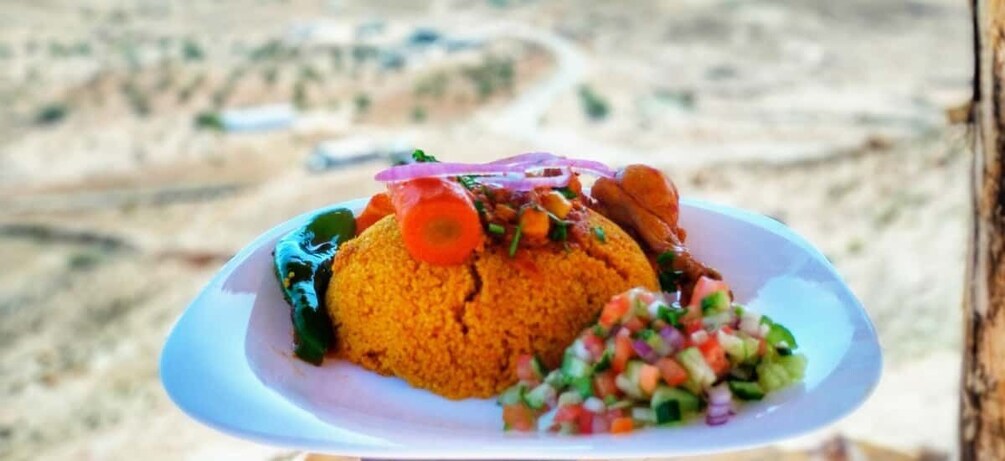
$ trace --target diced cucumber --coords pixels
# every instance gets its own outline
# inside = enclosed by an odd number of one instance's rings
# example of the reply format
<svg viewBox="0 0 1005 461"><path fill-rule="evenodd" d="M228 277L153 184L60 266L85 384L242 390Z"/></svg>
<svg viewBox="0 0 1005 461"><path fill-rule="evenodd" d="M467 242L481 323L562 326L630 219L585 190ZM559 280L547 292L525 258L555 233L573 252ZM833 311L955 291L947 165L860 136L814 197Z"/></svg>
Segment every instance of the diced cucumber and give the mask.
<svg viewBox="0 0 1005 461"><path fill-rule="evenodd" d="M618 410L632 407L634 404L634 402L630 400L621 400L613 403L609 403L606 407L610 410Z"/></svg>
<svg viewBox="0 0 1005 461"><path fill-rule="evenodd" d="M553 370L547 374L544 379L543 382L553 386L557 388L563 384L564 380L564 376L560 370Z"/></svg>
<svg viewBox="0 0 1005 461"><path fill-rule="evenodd" d="M731 392L741 400L761 400L765 395L764 389L756 382L734 381L729 381L728 384Z"/></svg>
<svg viewBox="0 0 1005 461"><path fill-rule="evenodd" d="M566 353L561 368L562 374L568 379L572 379L585 377L589 377L592 373L592 367L585 361L574 354Z"/></svg>
<svg viewBox="0 0 1005 461"><path fill-rule="evenodd" d="M675 400L667 400L657 404L653 403L652 407L656 420L656 424L661 425L681 421L683 417L679 402Z"/></svg>
<svg viewBox="0 0 1005 461"><path fill-rule="evenodd" d="M606 348L603 353L601 357L594 366L593 369L594 373L599 373L607 370L611 367L613 358L613 352L610 348Z"/></svg>
<svg viewBox="0 0 1005 461"><path fill-rule="evenodd" d="M803 379L807 362L806 357L801 354L793 354L795 355L782 356L777 359L777 363L783 367L789 376L791 382L799 381Z"/></svg>
<svg viewBox="0 0 1005 461"><path fill-rule="evenodd" d="M747 351L743 339L735 335L726 333L720 329L716 334L717 339L719 343L723 348L729 357L731 359L736 362L741 362L747 358Z"/></svg>
<svg viewBox="0 0 1005 461"><path fill-rule="evenodd" d="M566 391L559 395L557 405L560 406L573 405L582 403L583 399L581 395L575 389L570 391Z"/></svg>
<svg viewBox="0 0 1005 461"><path fill-rule="evenodd" d="M544 407L548 401L555 398L556 394L555 388L547 384L543 383L524 395L524 402L531 408L536 410Z"/></svg>
<svg viewBox="0 0 1005 461"><path fill-rule="evenodd" d="M694 380L696 384L703 388L711 386L716 381L716 376L714 372L705 361L699 350L692 346L678 353L676 357L688 372L690 378Z"/></svg>
<svg viewBox="0 0 1005 461"><path fill-rule="evenodd" d="M651 408L643 407L632 407L631 415L634 420L643 424L651 424L656 423L656 417L655 412Z"/></svg>
<svg viewBox="0 0 1005 461"><path fill-rule="evenodd" d="M660 385L655 392L651 401L651 406L654 408L668 401L673 401L677 402L682 413L691 412L697 412L700 407L700 400L696 395L682 389L668 387L664 385Z"/></svg>
<svg viewBox="0 0 1005 461"><path fill-rule="evenodd" d="M637 384L632 383L625 374L618 374L615 379L616 387L626 394L628 396L634 399L640 400L644 399L643 393Z"/></svg>
<svg viewBox="0 0 1005 461"><path fill-rule="evenodd" d="M780 364L772 362L764 362L757 367L758 379L758 383L765 392L771 392L783 388L792 382L785 368Z"/></svg>
<svg viewBox="0 0 1005 461"><path fill-rule="evenodd" d="M724 291L717 291L708 295L701 300L701 304L702 314L706 316L730 311L731 304L728 294Z"/></svg>
<svg viewBox="0 0 1005 461"><path fill-rule="evenodd" d="M786 328L780 324L772 323L765 339L771 346L783 346L792 349L798 348L794 335Z"/></svg>
<svg viewBox="0 0 1005 461"><path fill-rule="evenodd" d="M641 389L640 383L641 379L641 371L645 363L638 360L630 360L627 364L623 374L634 387L634 388Z"/></svg>
<svg viewBox="0 0 1005 461"><path fill-rule="evenodd" d="M680 328L680 317L684 315L684 311L681 309L672 309L665 306L661 306L657 311L657 317L663 320L672 326L676 328Z"/></svg>
<svg viewBox="0 0 1005 461"><path fill-rule="evenodd" d="M578 393L584 399L593 395L593 386L592 379L589 377L572 378L569 383L570 389Z"/></svg>
<svg viewBox="0 0 1005 461"><path fill-rule="evenodd" d="M522 383L518 383L506 389L498 398L497 402L503 406L511 405L519 403L523 401L523 397L526 391L526 385Z"/></svg>

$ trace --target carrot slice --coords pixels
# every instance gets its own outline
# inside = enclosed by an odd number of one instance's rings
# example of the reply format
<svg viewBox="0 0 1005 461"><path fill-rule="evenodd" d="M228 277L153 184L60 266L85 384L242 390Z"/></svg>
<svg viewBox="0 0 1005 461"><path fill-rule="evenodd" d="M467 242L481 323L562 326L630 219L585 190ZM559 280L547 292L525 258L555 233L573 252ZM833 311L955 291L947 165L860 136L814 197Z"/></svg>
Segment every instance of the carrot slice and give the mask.
<svg viewBox="0 0 1005 461"><path fill-rule="evenodd" d="M390 198L386 192L382 192L372 196L366 207L360 215L356 219L356 235L359 235L368 228L384 217L388 215L394 214L394 208L391 202Z"/></svg>
<svg viewBox="0 0 1005 461"><path fill-rule="evenodd" d="M631 417L618 417L613 420L611 424L611 433L616 434L623 433L627 433L631 432L635 428Z"/></svg>
<svg viewBox="0 0 1005 461"><path fill-rule="evenodd" d="M437 265L451 265L463 263L483 241L484 235L478 213L468 192L456 182L438 178L419 178L389 186L390 196L406 248L414 259Z"/></svg>

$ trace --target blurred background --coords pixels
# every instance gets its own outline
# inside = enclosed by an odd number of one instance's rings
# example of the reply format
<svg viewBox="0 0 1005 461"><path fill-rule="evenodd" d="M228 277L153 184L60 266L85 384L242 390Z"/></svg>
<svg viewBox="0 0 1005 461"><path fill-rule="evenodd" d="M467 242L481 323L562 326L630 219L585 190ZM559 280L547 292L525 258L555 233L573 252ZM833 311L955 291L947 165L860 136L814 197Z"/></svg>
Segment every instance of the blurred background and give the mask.
<svg viewBox="0 0 1005 461"><path fill-rule="evenodd" d="M616 165L644 161L670 173L683 194L754 210L778 218L814 243L833 261L875 320L886 356L883 382L863 408L831 428L779 445L715 459L950 459L954 457L970 155L961 116L970 97L973 60L969 5L963 0L698 0L607 2L563 0L446 0L430 2L315 0L46 0L5 0L0 7L0 254L6 263L0 268L0 459L290 459L297 454L232 439L191 421L172 405L158 382L157 358L171 324L218 267L255 236L290 217L330 203L378 191L371 175L416 148L456 161L481 161L534 149L597 159Z"/></svg>

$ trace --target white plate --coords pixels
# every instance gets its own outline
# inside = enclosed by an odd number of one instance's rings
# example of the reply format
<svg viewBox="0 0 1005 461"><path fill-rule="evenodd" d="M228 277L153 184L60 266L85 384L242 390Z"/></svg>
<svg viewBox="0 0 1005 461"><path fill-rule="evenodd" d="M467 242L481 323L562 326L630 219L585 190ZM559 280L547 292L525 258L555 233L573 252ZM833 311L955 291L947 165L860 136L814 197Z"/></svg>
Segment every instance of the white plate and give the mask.
<svg viewBox="0 0 1005 461"><path fill-rule="evenodd" d="M728 424L712 428L699 421L684 427L641 430L625 436L599 435L586 436L504 433L501 429L501 409L491 400L451 401L412 387L398 379L379 376L346 362L330 360L318 368L292 358L292 328L287 307L271 272L271 250L277 238L305 221L312 213L296 217L259 237L228 262L176 322L161 355L161 379L172 400L190 416L221 431L263 443L309 451L355 456L405 458L601 458L667 456L718 452L764 445L821 428L848 414L865 400L879 380L882 358L876 335L864 309L825 258L814 248L779 222L756 214L692 200L682 202L681 223L689 231L688 244L699 259L719 269L730 284L737 299L785 324L793 331L809 361L804 384L769 395L763 402L744 405ZM365 202L358 200L337 205L359 210Z"/></svg>

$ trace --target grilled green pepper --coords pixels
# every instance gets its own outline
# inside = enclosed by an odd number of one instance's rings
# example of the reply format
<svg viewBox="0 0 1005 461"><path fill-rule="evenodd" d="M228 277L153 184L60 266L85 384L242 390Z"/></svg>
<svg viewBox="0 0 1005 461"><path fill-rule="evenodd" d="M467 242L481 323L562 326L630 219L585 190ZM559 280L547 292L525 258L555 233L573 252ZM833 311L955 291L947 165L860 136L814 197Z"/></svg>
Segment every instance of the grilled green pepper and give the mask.
<svg viewBox="0 0 1005 461"><path fill-rule="evenodd" d="M355 236L355 219L351 210L339 208L315 216L304 226L289 233L278 241L273 253L275 270L285 299L290 304L295 335L295 355L310 364L320 365L334 335L332 324L324 304L324 296L332 275L331 264L340 244Z"/></svg>

